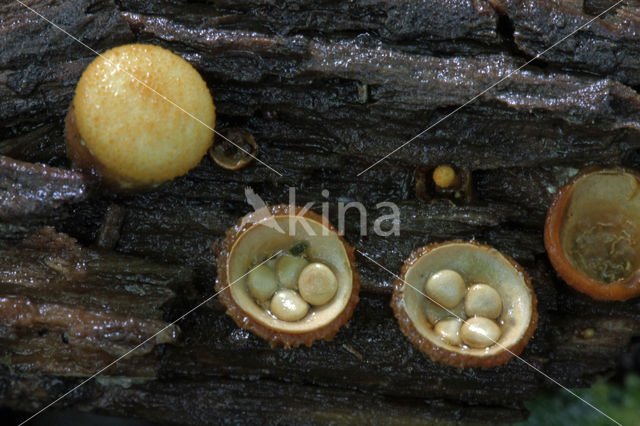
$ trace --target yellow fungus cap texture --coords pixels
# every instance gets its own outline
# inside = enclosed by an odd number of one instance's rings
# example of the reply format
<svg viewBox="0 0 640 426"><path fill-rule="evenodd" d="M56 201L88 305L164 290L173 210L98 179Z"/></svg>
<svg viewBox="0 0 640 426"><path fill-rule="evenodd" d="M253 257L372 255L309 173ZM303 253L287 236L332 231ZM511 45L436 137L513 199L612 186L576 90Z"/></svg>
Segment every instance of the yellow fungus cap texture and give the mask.
<svg viewBox="0 0 640 426"><path fill-rule="evenodd" d="M130 44L111 49L93 61L83 73L77 87L73 102L78 130L88 149L109 177L137 184L157 184L185 174L199 163L212 144L215 121L215 108L209 91L203 79L191 65L179 56L161 47L142 44Z"/></svg>

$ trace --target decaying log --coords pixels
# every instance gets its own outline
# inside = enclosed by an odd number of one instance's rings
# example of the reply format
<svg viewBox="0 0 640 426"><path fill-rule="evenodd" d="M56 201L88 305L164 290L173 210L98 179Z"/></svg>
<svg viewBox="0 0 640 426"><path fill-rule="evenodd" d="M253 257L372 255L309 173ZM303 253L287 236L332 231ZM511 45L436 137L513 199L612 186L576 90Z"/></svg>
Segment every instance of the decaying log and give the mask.
<svg viewBox="0 0 640 426"><path fill-rule="evenodd" d="M91 179L85 175L72 171L39 165L35 165L14 160L4 156L0 156L0 220L7 221L21 217L43 215L65 202L77 202L87 199Z"/></svg>
<svg viewBox="0 0 640 426"><path fill-rule="evenodd" d="M121 196L95 190L85 176L69 169L64 150L62 122L79 76L94 55L14 1L0 4L0 155L0 195L0 358L0 405L28 412L35 411L193 307L212 296L216 267L211 247L249 208L243 193L248 185L268 203L287 203L293 186L297 204L315 202L313 209L321 213L326 202L332 223L339 225L338 202L359 201L368 208L364 236L356 210L346 213L345 239L396 273L408 253L425 243L454 238L476 238L514 257L531 274L539 301L540 325L522 358L566 386L585 386L615 370L632 336L640 334L640 301L598 303L569 289L556 276L547 259L542 241L543 216L555 191L583 166L594 164L640 165L640 125L638 7L630 2L526 67L519 66L608 6L605 1L522 1L498 0L323 2L222 1L210 2L117 0L24 1L98 52L132 40L166 46L189 60L203 75L213 93L220 127L245 127L259 140L259 158L281 172L281 176L255 162L236 172L219 168L208 158L187 175L148 193ZM388 305L393 276L359 255L364 294L349 327L341 330L333 341L293 350L276 349L235 326L215 299L177 323L183 336L169 334L153 343L175 343L144 347L59 403L60 407L194 425L217 423L429 423L433 421L484 423L515 421L527 415L522 403L554 385L517 359L500 368L458 370L430 362L399 331ZM475 193L468 202L422 201L416 194L415 168L436 166L448 162L469 171ZM503 82L366 173L361 171L508 74ZM387 200L400 207L400 235L377 236L373 221L390 210L376 207ZM118 337L83 329L88 319L122 326ZM85 317L76 323L38 314L46 309ZM23 322L15 322L6 306L31 306ZM34 233L63 239L65 250L34 237ZM46 225L70 236L39 230Z"/></svg>
<svg viewBox="0 0 640 426"><path fill-rule="evenodd" d="M626 84L636 86L640 85L640 66L638 60L640 53L640 41L637 36L640 29L640 15L637 2L633 0L625 1L615 7L618 2L613 0L585 0L581 6L580 2L566 1L547 2L543 0L492 0L498 11L508 16L516 45L525 53L533 57L591 20L594 16L609 10L603 17L555 48L544 55L542 60L559 66L566 69L578 70L610 77ZM556 15L552 20L551 15Z"/></svg>
<svg viewBox="0 0 640 426"><path fill-rule="evenodd" d="M182 277L162 265L144 264L138 260L112 254L96 252L79 246L75 240L50 228L43 228L16 247L0 247L0 342L0 357L15 370L27 373L44 371L53 374L79 376L90 375L158 333L153 339L138 348L131 356L147 355L157 344L176 343L179 329L162 321L161 307L175 296L167 280L189 279L189 270L181 269ZM155 371L152 364L142 363L133 368L125 363L113 369L131 377L154 377ZM144 278L138 275L147 272Z"/></svg>

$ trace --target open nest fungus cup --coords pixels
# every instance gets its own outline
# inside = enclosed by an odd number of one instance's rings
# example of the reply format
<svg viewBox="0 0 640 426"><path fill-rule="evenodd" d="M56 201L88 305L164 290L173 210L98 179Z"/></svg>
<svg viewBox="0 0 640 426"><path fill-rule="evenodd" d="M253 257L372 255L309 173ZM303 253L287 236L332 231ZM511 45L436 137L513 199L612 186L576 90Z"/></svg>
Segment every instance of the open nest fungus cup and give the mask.
<svg viewBox="0 0 640 426"><path fill-rule="evenodd" d="M563 280L575 289L599 300L626 300L640 295L640 173L624 168L590 168L581 172L557 193L548 212L544 232L545 244L550 261Z"/></svg>
<svg viewBox="0 0 640 426"><path fill-rule="evenodd" d="M492 248L475 242L453 241L429 245L416 251L405 261L400 275L395 282L391 305L402 331L413 344L435 361L455 367L490 367L504 364L512 357L521 353L536 329L538 316L536 307L537 300L529 278L524 270L514 260Z"/></svg>
<svg viewBox="0 0 640 426"><path fill-rule="evenodd" d="M309 346L317 339L331 340L338 331L352 316L359 299L359 276L356 270L353 248L348 245L325 217L295 206L280 205L263 208L242 218L239 224L229 230L225 238L218 247L219 253L217 257L218 272L216 290L220 292L219 299L227 308L227 312L238 325L269 341L271 345L298 346L303 344Z"/></svg>

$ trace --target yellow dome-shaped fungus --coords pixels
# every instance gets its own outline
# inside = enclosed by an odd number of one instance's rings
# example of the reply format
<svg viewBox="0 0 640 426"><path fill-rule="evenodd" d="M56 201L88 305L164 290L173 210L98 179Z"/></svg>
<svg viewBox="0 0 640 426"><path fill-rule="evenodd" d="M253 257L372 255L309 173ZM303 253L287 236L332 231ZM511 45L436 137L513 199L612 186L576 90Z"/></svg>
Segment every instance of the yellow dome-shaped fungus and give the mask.
<svg viewBox="0 0 640 426"><path fill-rule="evenodd" d="M151 187L185 174L199 163L212 144L215 121L215 109L209 90L199 73L186 61L179 56L161 47L143 44L128 44L109 50L94 60L83 73L77 87L67 121L66 137L68 154L76 167L96 172L109 184L121 189Z"/></svg>

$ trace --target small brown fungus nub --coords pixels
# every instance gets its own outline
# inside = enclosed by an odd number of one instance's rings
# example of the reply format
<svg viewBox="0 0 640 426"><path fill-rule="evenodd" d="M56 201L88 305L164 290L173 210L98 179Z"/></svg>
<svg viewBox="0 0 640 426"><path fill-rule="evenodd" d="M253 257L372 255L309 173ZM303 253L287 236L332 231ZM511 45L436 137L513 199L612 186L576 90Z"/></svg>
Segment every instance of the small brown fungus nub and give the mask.
<svg viewBox="0 0 640 426"><path fill-rule="evenodd" d="M442 165L435 168L432 175L434 183L438 186L442 188L447 188L458 185L460 180L454 169L448 165Z"/></svg>
<svg viewBox="0 0 640 426"><path fill-rule="evenodd" d="M595 335L595 330L592 328L588 328L583 330L580 332L580 337L586 340L592 339Z"/></svg>
<svg viewBox="0 0 640 426"><path fill-rule="evenodd" d="M253 136L247 130L240 128L227 128L219 131L219 134L209 152L209 154L216 164L228 170L236 170L244 167L254 159L258 151L258 146Z"/></svg>
<svg viewBox="0 0 640 426"><path fill-rule="evenodd" d="M416 197L422 200L426 201L449 200L455 203L470 203L474 198L471 172L467 168L448 165L440 165L436 166L422 165L417 167L414 173Z"/></svg>

